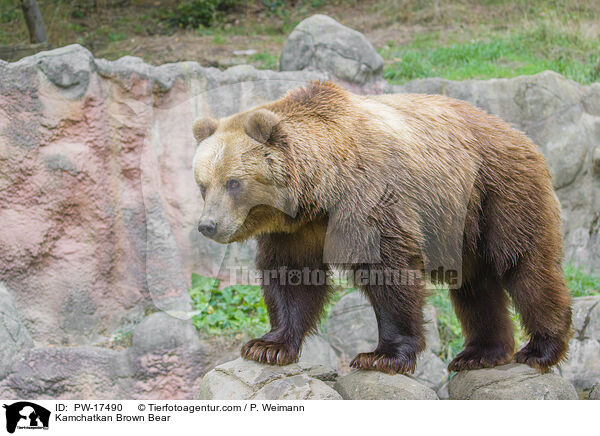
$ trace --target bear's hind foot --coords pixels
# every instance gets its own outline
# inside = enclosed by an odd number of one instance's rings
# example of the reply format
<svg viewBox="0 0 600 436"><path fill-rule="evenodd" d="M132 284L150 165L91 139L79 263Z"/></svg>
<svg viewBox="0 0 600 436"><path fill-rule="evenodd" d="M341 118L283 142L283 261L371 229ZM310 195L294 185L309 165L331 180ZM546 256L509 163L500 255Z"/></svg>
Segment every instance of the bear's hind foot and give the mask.
<svg viewBox="0 0 600 436"><path fill-rule="evenodd" d="M513 352L512 348L503 344L496 344L498 345L481 346L469 345L450 362L448 370L457 372L459 371L485 368L489 368L509 363L511 360Z"/></svg>
<svg viewBox="0 0 600 436"><path fill-rule="evenodd" d="M518 352L515 355L513 360L518 363L526 364L542 372L546 372L551 367L561 362L566 356L566 352L568 345L566 341L559 337L551 337L539 335L533 335L528 344Z"/></svg>
<svg viewBox="0 0 600 436"><path fill-rule="evenodd" d="M395 354L384 352L376 352L360 353L351 361L350 365L352 368L366 370L375 370L389 374L401 374L414 373L416 366L416 355Z"/></svg>
<svg viewBox="0 0 600 436"><path fill-rule="evenodd" d="M244 345L241 350L241 356L248 360L254 360L258 362L276 365L287 365L298 361L299 352L288 345L284 343L265 340L261 338L251 340Z"/></svg>

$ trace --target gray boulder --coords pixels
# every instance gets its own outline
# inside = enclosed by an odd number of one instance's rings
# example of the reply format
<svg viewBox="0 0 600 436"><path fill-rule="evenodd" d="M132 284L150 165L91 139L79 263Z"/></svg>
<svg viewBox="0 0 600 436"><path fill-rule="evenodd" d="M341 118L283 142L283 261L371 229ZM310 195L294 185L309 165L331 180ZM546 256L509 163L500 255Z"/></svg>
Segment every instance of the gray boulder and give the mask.
<svg viewBox="0 0 600 436"><path fill-rule="evenodd" d="M325 382L330 385L335 382L338 376L337 370L331 367L318 364L313 364L305 362L299 361L298 365L302 370L305 373L309 376Z"/></svg>
<svg viewBox="0 0 600 436"><path fill-rule="evenodd" d="M354 292L344 296L333 308L327 324L327 330L329 341L340 357L343 362L349 362L356 354L373 350L377 345L378 332L376 319L372 307L366 298L359 292ZM441 343L437 327L437 322L434 308L428 305L425 309L426 329L426 339L427 349L418 358L416 371L412 377L429 387L437 391L447 382L448 372L444 363L435 353L441 349Z"/></svg>
<svg viewBox="0 0 600 436"><path fill-rule="evenodd" d="M579 390L589 390L600 377L600 296L592 296L588 297L573 298L573 326L574 334L569 344L568 360L559 367L560 374Z"/></svg>
<svg viewBox="0 0 600 436"><path fill-rule="evenodd" d="M378 371L354 371L349 374L338 378L334 387L341 395L343 399L350 400L434 400L439 399L433 390L411 378L403 375L390 375L382 373Z"/></svg>
<svg viewBox="0 0 600 436"><path fill-rule="evenodd" d="M313 336L309 336L304 342L300 357L299 362L310 364L316 364L325 366L336 370L338 366L338 360L335 351L327 341L321 335L315 335Z"/></svg>
<svg viewBox="0 0 600 436"><path fill-rule="evenodd" d="M309 375L297 364L282 366L274 366L261 364L256 362L238 358L239 359L218 366L203 377L199 390L199 399L205 400L220 399L238 399L283 400L287 399L298 400L337 400L341 399L339 394L323 381Z"/></svg>
<svg viewBox="0 0 600 436"><path fill-rule="evenodd" d="M378 334L377 325L374 312L367 299L359 292L353 292L341 298L332 309L327 324L327 331L329 342L342 359L347 361L355 356L358 352L366 352L370 351L376 347Z"/></svg>
<svg viewBox="0 0 600 436"><path fill-rule="evenodd" d="M600 400L600 383L597 383L592 389L589 394L589 397L587 397L591 400Z"/></svg>
<svg viewBox="0 0 600 436"><path fill-rule="evenodd" d="M135 328L132 339L132 345L126 351L127 360L135 381L134 389L137 393L137 398L150 398L181 399L193 397L197 391L200 377L205 373L209 365L206 348L202 343L195 328L191 322L178 319L163 312L158 312L148 316Z"/></svg>
<svg viewBox="0 0 600 436"><path fill-rule="evenodd" d="M577 393L574 387L558 375L553 373L541 374L533 368L523 364L510 364L496 367L469 371L462 371L456 374L449 382L449 393L450 399L463 400L554 400L561 400L578 399Z"/></svg>
<svg viewBox="0 0 600 436"><path fill-rule="evenodd" d="M304 70L323 71L329 73L334 77L350 84L366 85L378 82L382 83L383 60L363 34L344 26L328 16L318 14L308 18L302 21L287 38L281 53L279 66L281 71L293 71Z"/></svg>
<svg viewBox="0 0 600 436"><path fill-rule="evenodd" d="M446 399L448 398L447 386L449 376L446 364L436 355L432 351L427 349L418 356L415 373L407 375L420 383L436 391L439 398Z"/></svg>
<svg viewBox="0 0 600 436"><path fill-rule="evenodd" d="M23 324L18 314L12 297L4 285L0 283L0 380L8 375L13 362L14 357L23 349L28 348L33 346L33 341L29 333Z"/></svg>
<svg viewBox="0 0 600 436"><path fill-rule="evenodd" d="M201 351L203 347L200 341L197 330L189 320L182 320L172 316L164 312L156 312L146 317L135 329L133 334L131 350L139 354L143 354L148 352L167 351L183 346L187 346Z"/></svg>
<svg viewBox="0 0 600 436"><path fill-rule="evenodd" d="M371 351L377 344L378 333L375 315L371 305L361 292L353 292L344 296L332 309L327 325L327 330L329 341L335 350L346 358L351 358L360 352ZM426 306L424 310L426 325L425 333L427 348L435 353L441 351L441 343L437 325L435 309L431 306Z"/></svg>

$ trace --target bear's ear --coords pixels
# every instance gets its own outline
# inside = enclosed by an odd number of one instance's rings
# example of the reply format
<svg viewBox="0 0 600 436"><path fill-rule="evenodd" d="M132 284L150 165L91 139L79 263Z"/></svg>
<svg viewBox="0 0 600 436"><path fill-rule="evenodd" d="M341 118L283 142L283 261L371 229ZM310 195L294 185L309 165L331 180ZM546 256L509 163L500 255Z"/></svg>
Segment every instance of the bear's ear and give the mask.
<svg viewBox="0 0 600 436"><path fill-rule="evenodd" d="M251 113L246 120L245 125L245 131L248 136L257 141L263 143L267 143L271 136L274 127L280 122L280 118L274 113L266 109L260 109Z"/></svg>
<svg viewBox="0 0 600 436"><path fill-rule="evenodd" d="M193 124L193 133L195 138L198 143L210 136L216 131L218 125L218 121L210 117L206 117L197 119Z"/></svg>

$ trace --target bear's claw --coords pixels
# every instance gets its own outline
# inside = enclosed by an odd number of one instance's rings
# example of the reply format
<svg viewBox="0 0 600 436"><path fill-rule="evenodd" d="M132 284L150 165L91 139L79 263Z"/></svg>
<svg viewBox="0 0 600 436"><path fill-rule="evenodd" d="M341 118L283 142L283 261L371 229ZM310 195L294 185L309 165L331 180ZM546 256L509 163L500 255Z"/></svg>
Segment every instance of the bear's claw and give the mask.
<svg viewBox="0 0 600 436"><path fill-rule="evenodd" d="M498 346L483 348L482 347L468 346L452 360L448 367L449 370L457 372L459 371L486 368L490 368L498 365L502 365L511 362L512 353L509 348L499 344Z"/></svg>
<svg viewBox="0 0 600 436"><path fill-rule="evenodd" d="M262 339L253 339L244 345L241 350L241 356L246 359L274 365L287 365L298 361L298 352L293 350L287 345L283 343L267 341Z"/></svg>
<svg viewBox="0 0 600 436"><path fill-rule="evenodd" d="M365 370L375 370L389 374L399 374L414 373L416 366L416 358L412 358L407 356L400 356L387 353L373 352L367 353L360 353L350 362L350 366L353 368Z"/></svg>
<svg viewBox="0 0 600 436"><path fill-rule="evenodd" d="M516 354L513 359L514 362L526 364L544 373L552 366L560 363L566 357L567 341L559 337L555 337L533 336L529 343Z"/></svg>

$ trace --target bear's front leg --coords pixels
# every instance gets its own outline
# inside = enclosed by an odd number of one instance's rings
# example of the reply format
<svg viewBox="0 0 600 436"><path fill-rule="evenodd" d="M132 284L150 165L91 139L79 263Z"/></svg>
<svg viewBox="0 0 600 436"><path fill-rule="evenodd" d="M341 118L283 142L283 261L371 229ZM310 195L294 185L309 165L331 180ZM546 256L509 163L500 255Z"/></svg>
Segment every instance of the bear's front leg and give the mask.
<svg viewBox="0 0 600 436"><path fill-rule="evenodd" d="M241 354L243 358L269 364L286 365L297 361L303 340L307 334L315 330L328 297L329 289L327 282L328 267L322 263L322 250L309 243L300 248L295 246L302 243L297 235L266 235L258 239L257 266L263 278L263 293L271 324L271 330L262 337L251 340L242 347Z"/></svg>

